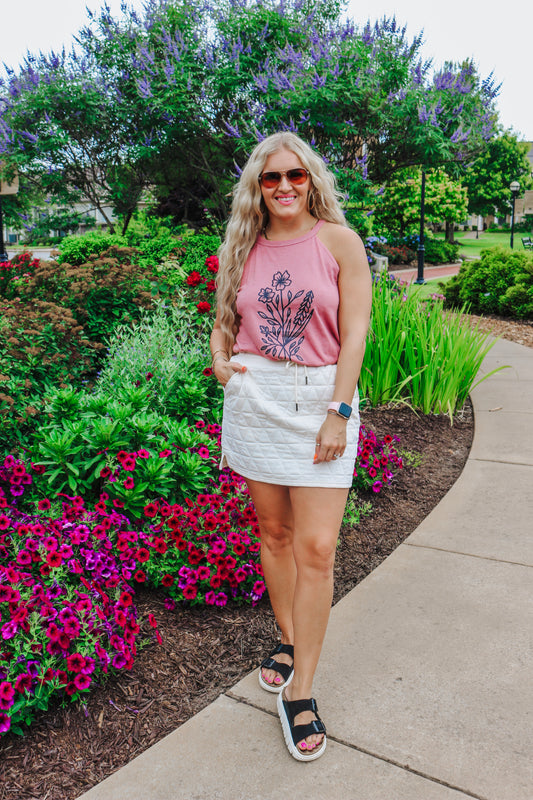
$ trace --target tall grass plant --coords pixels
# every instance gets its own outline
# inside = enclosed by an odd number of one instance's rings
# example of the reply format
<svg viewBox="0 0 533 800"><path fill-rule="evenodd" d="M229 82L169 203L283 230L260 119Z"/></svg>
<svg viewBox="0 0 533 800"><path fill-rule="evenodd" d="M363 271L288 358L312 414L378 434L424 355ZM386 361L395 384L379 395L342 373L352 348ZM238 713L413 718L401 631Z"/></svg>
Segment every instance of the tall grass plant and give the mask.
<svg viewBox="0 0 533 800"><path fill-rule="evenodd" d="M488 336L466 322L463 316L465 308L459 313L445 312L441 300L420 302L416 292L405 292L399 284L387 276L381 276L373 287L373 309L359 385L361 395L373 406L390 403L405 403L423 413L447 414L451 420L464 403L473 386L481 363L494 344Z"/></svg>

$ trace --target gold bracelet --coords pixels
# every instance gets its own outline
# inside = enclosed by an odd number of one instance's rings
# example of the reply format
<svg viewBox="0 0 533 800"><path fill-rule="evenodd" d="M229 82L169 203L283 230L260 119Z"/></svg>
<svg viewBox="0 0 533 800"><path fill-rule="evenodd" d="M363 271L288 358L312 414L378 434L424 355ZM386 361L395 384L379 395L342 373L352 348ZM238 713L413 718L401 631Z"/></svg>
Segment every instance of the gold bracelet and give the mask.
<svg viewBox="0 0 533 800"><path fill-rule="evenodd" d="M222 360L226 362L224 363L229 363L229 359L227 356L227 352L226 354L226 358L221 357L215 358L214 357L211 364L211 368L214 369L214 366L216 362Z"/></svg>

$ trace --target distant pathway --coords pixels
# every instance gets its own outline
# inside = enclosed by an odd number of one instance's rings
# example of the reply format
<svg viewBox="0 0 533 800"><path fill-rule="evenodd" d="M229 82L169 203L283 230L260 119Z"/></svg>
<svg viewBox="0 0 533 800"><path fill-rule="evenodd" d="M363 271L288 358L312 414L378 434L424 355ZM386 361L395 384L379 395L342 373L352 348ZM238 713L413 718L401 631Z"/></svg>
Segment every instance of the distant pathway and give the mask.
<svg viewBox="0 0 533 800"><path fill-rule="evenodd" d="M461 262L451 264L447 264L436 266L425 266L424 271L424 279L427 280L454 275L460 270ZM411 283L417 278L418 270L417 268L406 267L406 268L400 266L399 268L389 267L389 274L394 275L404 282Z"/></svg>

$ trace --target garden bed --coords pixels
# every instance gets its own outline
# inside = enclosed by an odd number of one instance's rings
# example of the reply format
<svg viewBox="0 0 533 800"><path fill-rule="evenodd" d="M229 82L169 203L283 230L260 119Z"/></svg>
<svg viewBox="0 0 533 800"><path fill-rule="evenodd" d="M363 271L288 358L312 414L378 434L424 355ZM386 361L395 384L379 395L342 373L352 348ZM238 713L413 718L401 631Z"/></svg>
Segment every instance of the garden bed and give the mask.
<svg viewBox="0 0 533 800"><path fill-rule="evenodd" d="M267 600L254 607L185 607L167 608L162 595L142 590L135 596L140 615L155 614L164 643L146 647L138 656L132 670L111 678L105 686L91 692L84 703L53 708L35 720L23 739L9 734L0 743L0 755L5 769L1 800L73 800L187 720L254 668L276 640L275 622ZM473 435L473 420L470 406L451 426L447 417L417 416L405 408L371 410L363 413L363 421L379 435L392 432L400 436L400 449L421 454L422 462L418 468L409 465L409 457L394 484L372 498L375 502L374 512L354 528L342 530L335 572L335 603L385 559L421 522L457 479L467 458Z"/></svg>

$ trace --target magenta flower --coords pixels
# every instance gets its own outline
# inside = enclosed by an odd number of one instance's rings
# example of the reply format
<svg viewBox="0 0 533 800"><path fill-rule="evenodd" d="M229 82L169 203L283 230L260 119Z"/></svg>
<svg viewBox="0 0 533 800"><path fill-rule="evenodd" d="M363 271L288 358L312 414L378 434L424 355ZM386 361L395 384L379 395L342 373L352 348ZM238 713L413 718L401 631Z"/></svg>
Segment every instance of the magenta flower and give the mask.
<svg viewBox="0 0 533 800"><path fill-rule="evenodd" d="M14 704L15 690L10 682L4 681L0 685L0 709L7 710Z"/></svg>
<svg viewBox="0 0 533 800"><path fill-rule="evenodd" d="M8 732L10 728L11 724L11 718L6 714L0 711L0 735Z"/></svg>

